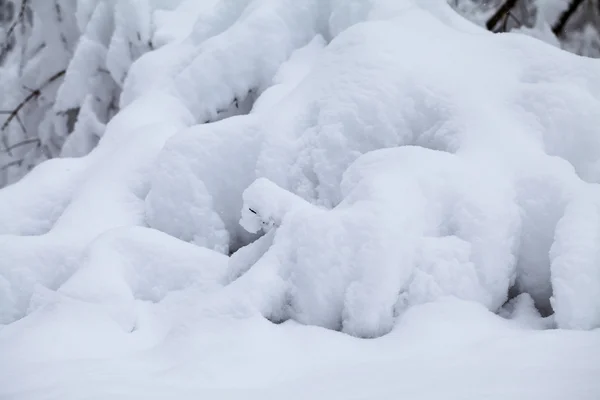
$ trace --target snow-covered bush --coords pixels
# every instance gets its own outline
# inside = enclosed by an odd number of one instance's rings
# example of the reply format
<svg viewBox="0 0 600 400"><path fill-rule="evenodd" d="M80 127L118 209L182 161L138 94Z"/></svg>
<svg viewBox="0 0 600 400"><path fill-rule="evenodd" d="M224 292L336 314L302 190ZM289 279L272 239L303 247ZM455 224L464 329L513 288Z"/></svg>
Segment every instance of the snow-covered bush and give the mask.
<svg viewBox="0 0 600 400"><path fill-rule="evenodd" d="M184 1L166 10L169 1L130 1L111 9L113 2L80 3L77 28L83 33L66 75L53 108L91 113L78 121L63 148L83 157L57 159L42 163L22 180L0 192L0 322L8 324L33 312L81 301L97 305L126 330L135 329L136 300L176 308L191 289L203 294L195 312L239 316L260 315L277 322L291 319L364 337L378 337L392 330L396 319L415 306L449 295L476 302L496 313L509 298L509 292L528 293L542 313L553 313L561 328L588 329L600 327L600 254L597 250L600 167L600 71L597 60L579 57L520 34L493 35L462 18L443 0L260 0ZM118 28L129 4L142 9L139 18ZM110 105L120 92L119 111L111 119ZM123 40L139 45L125 58ZM110 14L115 18L111 30L103 23ZM99 105L92 96L99 90L104 94ZM145 31L150 19L156 26Z"/></svg>
<svg viewBox="0 0 600 400"><path fill-rule="evenodd" d="M5 0L0 3L0 37L3 44L0 50L0 86L4 94L0 102L0 109L3 119L0 134L0 187L15 182L43 160L60 156L67 157L85 155L95 147L105 131L105 125L120 109L120 101L129 102L127 98L121 99L122 87L133 61L149 51L175 41L180 43L179 48L186 46L186 38L196 26L197 39L217 33L240 15L247 2L233 3L231 13L224 13L215 21L210 14L198 20L199 13L213 6L217 0L190 1L136 0L113 1L109 0ZM448 0L460 14L483 26L491 20L497 21L489 29L495 31L509 30L532 36L575 53L595 57L600 56L600 9L593 0L494 0ZM367 1L357 1L344 11L337 11L331 15L329 34L334 36L349 25L360 20L360 15L370 7ZM256 98L256 92L251 91L235 99L236 107L225 106L215 111L218 119L247 112ZM174 68L185 60L178 60L182 53L172 46L170 51L155 55L163 58L163 63L153 63L153 68ZM140 64L134 85L159 85L159 82L150 83L147 76L139 70L146 68ZM323 9L328 9L330 0L323 2Z"/></svg>
<svg viewBox="0 0 600 400"><path fill-rule="evenodd" d="M3 94L0 103L3 118L0 133L2 147L0 153L0 187L17 180L42 161L59 156L80 156L89 153L104 133L105 125L119 109L119 98L125 77L133 61L153 48L151 12L157 6L146 0L16 0L4 3L14 9L11 20L5 24L3 47L0 54L0 82Z"/></svg>

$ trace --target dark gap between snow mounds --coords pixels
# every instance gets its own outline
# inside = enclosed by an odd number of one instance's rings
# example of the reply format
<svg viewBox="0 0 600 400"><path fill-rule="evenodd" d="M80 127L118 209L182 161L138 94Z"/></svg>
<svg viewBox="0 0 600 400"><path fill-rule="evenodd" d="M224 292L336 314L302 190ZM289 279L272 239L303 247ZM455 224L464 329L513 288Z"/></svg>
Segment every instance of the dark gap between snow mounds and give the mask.
<svg viewBox="0 0 600 400"><path fill-rule="evenodd" d="M215 115L208 118L203 121L204 124L212 123L232 117L236 116L247 115L250 113L256 101L260 96L259 90L254 88L249 90L244 98L234 97L229 106L225 108L217 109Z"/></svg>

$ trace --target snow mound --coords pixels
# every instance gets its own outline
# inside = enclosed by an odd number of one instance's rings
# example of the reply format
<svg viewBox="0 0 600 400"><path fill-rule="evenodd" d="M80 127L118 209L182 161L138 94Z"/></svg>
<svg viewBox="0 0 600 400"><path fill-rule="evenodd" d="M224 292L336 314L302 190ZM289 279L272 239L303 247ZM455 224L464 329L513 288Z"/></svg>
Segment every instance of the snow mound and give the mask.
<svg viewBox="0 0 600 400"><path fill-rule="evenodd" d="M511 399L525 400L529 398L595 400L600 389L597 377L600 371L597 360L600 355L600 336L591 332L526 330L489 312L481 305L449 299L414 307L401 317L391 335L371 340L358 340L349 336L292 322L274 325L261 318L231 318L223 315L186 323L181 329L163 330L171 324L167 317L141 306L138 330L127 334L91 306L63 301L44 314L38 313L0 331L0 351L8 362L0 365L0 398L39 399L53 397L71 400L85 398L142 399L193 398L312 399L353 398L385 399L402 397L420 400L449 397L470 400L484 398L492 400Z"/></svg>
<svg viewBox="0 0 600 400"><path fill-rule="evenodd" d="M514 278L514 248L518 232L518 211L508 190L497 180L489 180L489 173L469 168L456 155L407 145L401 148L375 151L363 156L346 172L342 187L344 201L330 211L320 210L294 195L259 178L244 194L244 207L241 224L250 231L278 229L273 244L264 257L271 252L278 254L279 273L288 283L286 299L290 317L308 323L345 331L358 336L380 336L391 329L395 316L406 307L450 295L479 302L492 309L498 309L506 300L506 296ZM478 191L468 190L475 183Z"/></svg>
<svg viewBox="0 0 600 400"><path fill-rule="evenodd" d="M59 292L70 297L95 303L105 303L114 304L121 308L130 301L137 300L159 302L171 292L193 287L200 291L214 290L220 285L227 261L226 257L215 252L191 245L154 230L139 227L115 229L101 236L92 243L82 258L81 265L75 274L59 288Z"/></svg>
<svg viewBox="0 0 600 400"><path fill-rule="evenodd" d="M117 5L114 16L119 32L105 49L107 37L91 29L83 37L103 44L93 53L109 62L112 80L122 89L119 112L106 125L96 148L87 156L44 163L19 184L0 192L0 322L7 324L45 306L40 286L101 308L126 329L133 327L139 301L177 308L177 292L207 291L200 314L223 312L239 316L262 315L276 322L292 319L364 337L378 337L395 329L395 320L414 307L449 295L476 302L497 313L512 293L528 293L544 315L554 312L558 328L591 329L600 327L597 185L600 181L600 114L600 71L598 61L580 58L520 34L492 35L459 18L444 1L228 0L198 4L139 1L142 12L128 30L122 20L136 0ZM187 11L192 19L176 30L172 19ZM144 53L143 48L155 37L158 49ZM127 40L139 44L125 58ZM66 76L67 81L77 86L77 75ZM149 20L160 25L152 32ZM103 11L89 3L89 11Z"/></svg>

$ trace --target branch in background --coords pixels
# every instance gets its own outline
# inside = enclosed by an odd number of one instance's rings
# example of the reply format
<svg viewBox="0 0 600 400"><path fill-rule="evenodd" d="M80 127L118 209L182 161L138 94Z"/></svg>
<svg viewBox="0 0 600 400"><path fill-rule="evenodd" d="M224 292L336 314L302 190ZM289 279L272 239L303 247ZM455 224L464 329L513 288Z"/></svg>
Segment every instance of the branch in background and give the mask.
<svg viewBox="0 0 600 400"><path fill-rule="evenodd" d="M507 16L516 4L518 0L506 0L502 6L490 17L486 24L486 28L490 31L494 31L499 22L504 18L507 18Z"/></svg>
<svg viewBox="0 0 600 400"><path fill-rule="evenodd" d="M514 15L512 11L508 11L504 19L500 33L501 32L507 32L508 30L508 23L509 19L512 19L519 27L523 25L521 21Z"/></svg>
<svg viewBox="0 0 600 400"><path fill-rule="evenodd" d="M65 69L52 76L38 88L34 90L19 103L13 110L5 111L0 111L0 113L9 115L8 117L1 127L0 130L3 131L9 126L13 119L20 121L18 115L19 111L32 100L37 99L41 95L43 90L51 84L60 78L65 74Z"/></svg>
<svg viewBox="0 0 600 400"><path fill-rule="evenodd" d="M5 120L0 129L0 133L5 131L13 120L16 120L26 136L27 136L26 128L19 116L19 112L31 101L38 98L42 93L42 91L65 74L65 70L62 70L48 78L39 88L33 90L29 89L30 93L12 110L0 110L0 114L8 115L7 119ZM28 139L12 145L8 145L6 135L0 135L1 136L4 147L1 151L5 152L12 156L12 150L24 145L37 142L38 148L42 143L37 139ZM1 171L15 165L20 165L12 162L0 168Z"/></svg>
<svg viewBox="0 0 600 400"><path fill-rule="evenodd" d="M16 148L30 144L34 144L35 143L37 147L41 144L41 140L38 138L33 138L31 139L27 139L20 142L12 145L3 150L9 153L10 153Z"/></svg>
<svg viewBox="0 0 600 400"><path fill-rule="evenodd" d="M560 16L558 20L552 28L553 33L558 37L562 37L564 34L564 29L567 23L583 2L583 0L572 0L568 7Z"/></svg>
<svg viewBox="0 0 600 400"><path fill-rule="evenodd" d="M5 36L5 40L0 49L0 59L1 61L12 48L11 40L15 30L19 24L21 24L25 18L27 13L28 5L29 0L22 0L21 6L17 17L7 31Z"/></svg>
<svg viewBox="0 0 600 400"><path fill-rule="evenodd" d="M25 133L26 135L26 129L22 121L18 115L18 113L15 117L15 118L19 124L24 134ZM8 115L12 114L12 111L6 111L0 110L0 115Z"/></svg>
<svg viewBox="0 0 600 400"><path fill-rule="evenodd" d="M4 171L13 166L20 166L23 162L25 160L21 159L19 160L12 161L0 167L0 171Z"/></svg>

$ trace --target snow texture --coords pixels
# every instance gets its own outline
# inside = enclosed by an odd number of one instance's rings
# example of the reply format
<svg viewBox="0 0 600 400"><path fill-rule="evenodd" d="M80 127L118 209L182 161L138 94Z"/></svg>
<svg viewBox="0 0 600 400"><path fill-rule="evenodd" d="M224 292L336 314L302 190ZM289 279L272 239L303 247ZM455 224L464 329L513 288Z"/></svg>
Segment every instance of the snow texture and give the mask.
<svg viewBox="0 0 600 400"><path fill-rule="evenodd" d="M25 202L1 215L4 233L31 237L4 236L6 251L2 268L5 322L26 314L28 299L38 283L56 290L77 269L92 239L114 227L146 225L193 244L229 254L254 241L259 230L278 229L268 253L276 253L277 265L270 267L285 283L286 303L270 307L287 317L364 336L378 336L391 329L394 318L408 307L448 295L476 301L495 311L505 303L510 289L530 293L543 313L556 311L559 327L598 327L599 310L593 252L585 243L596 240L592 230L581 230L572 210L598 180L600 145L596 132L600 82L594 61L578 58L518 35L494 36L469 25L440 2L413 2L332 2L329 9L321 2L298 3L281 0L272 4L221 2L194 9L197 21L186 37L176 33L159 48L136 61L124 82L115 63L111 68L113 80L124 87L120 113L108 123L98 148L80 160L56 160L53 175L61 177L51 188L38 183L46 165L28 179L2 192L0 201L13 202L20 196L45 200ZM93 30L109 5L100 3L78 19L89 31L82 38L119 52L108 31ZM148 40L153 34L145 30L149 2L135 7L139 22L129 27ZM40 253L51 247L62 268L41 260ZM564 230L578 230L577 246L566 244ZM185 2L162 13L175 15L192 6ZM75 73L68 74L63 89L77 84ZM491 80L485 71L492 64L499 71ZM437 61L461 54L451 66ZM580 280L590 281L589 287L576 289ZM20 246L31 247L26 256L19 253Z"/></svg>
<svg viewBox="0 0 600 400"><path fill-rule="evenodd" d="M242 396L266 398L440 398L452 393L453 398L598 399L600 310L600 135L600 71L597 60L585 59L521 34L492 35L463 19L443 0L232 0L206 1L77 1L76 25L83 32L63 85L55 104L90 113L65 146L72 156L41 163L21 181L0 191L0 352L0 398L83 398L93 386L95 398L238 398ZM119 112L99 114L117 92ZM100 87L107 91L98 109L89 99ZM109 66L108 74L98 74L99 65Z"/></svg>

